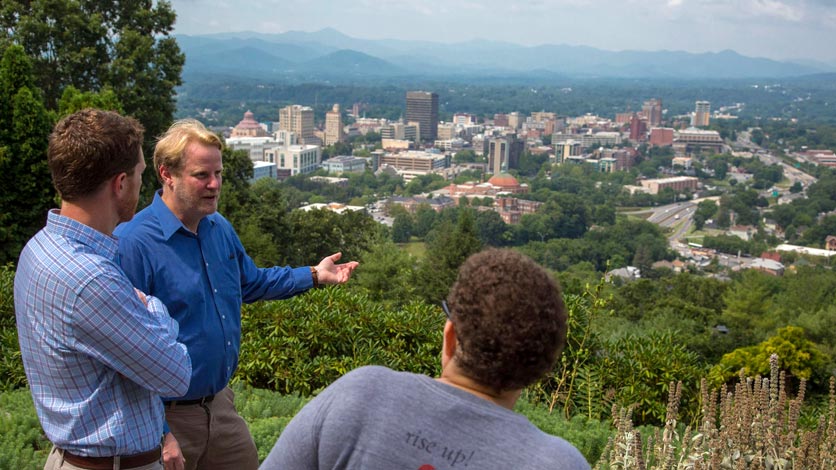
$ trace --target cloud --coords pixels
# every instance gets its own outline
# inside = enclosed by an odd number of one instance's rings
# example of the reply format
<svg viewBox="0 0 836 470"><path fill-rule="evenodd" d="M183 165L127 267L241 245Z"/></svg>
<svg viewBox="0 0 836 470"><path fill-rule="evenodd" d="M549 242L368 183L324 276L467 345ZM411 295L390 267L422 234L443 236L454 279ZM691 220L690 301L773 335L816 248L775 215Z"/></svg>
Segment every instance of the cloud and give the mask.
<svg viewBox="0 0 836 470"><path fill-rule="evenodd" d="M753 11L753 13L776 18L782 19L787 21L796 22L802 21L804 14L803 5L793 5L777 0L750 0L750 7Z"/></svg>

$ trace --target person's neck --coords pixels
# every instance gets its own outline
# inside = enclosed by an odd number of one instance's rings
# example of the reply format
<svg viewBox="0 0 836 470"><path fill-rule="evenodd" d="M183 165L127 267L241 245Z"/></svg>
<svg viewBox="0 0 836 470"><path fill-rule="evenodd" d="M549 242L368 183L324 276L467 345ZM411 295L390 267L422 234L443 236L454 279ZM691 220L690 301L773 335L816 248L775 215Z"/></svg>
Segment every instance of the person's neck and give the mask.
<svg viewBox="0 0 836 470"><path fill-rule="evenodd" d="M195 234L197 234L199 225L201 219L191 220L186 216L186 212L181 209L171 191L163 190L161 196L161 200L168 208L181 222L186 229Z"/></svg>
<svg viewBox="0 0 836 470"><path fill-rule="evenodd" d="M118 217L111 213L110 206L95 198L85 200L69 202L63 200L60 209L60 214L90 227L106 235L111 236L115 228L119 222Z"/></svg>
<svg viewBox="0 0 836 470"><path fill-rule="evenodd" d="M521 390L497 391L459 373L452 371L447 368L442 373L436 380L460 389L486 400L508 409L513 410L516 403L521 394Z"/></svg>

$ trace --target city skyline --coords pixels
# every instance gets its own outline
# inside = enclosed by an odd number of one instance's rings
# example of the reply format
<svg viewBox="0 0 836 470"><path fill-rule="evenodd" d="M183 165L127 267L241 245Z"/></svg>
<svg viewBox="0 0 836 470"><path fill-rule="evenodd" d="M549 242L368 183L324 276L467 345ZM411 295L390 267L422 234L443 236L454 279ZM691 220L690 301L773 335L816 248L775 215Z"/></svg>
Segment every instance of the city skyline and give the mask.
<svg viewBox="0 0 836 470"><path fill-rule="evenodd" d="M611 51L634 50L648 51L677 50L697 53L733 50L743 55L779 60L816 61L836 66L836 50L829 46L836 41L836 2L829 0L532 0L525 2L490 0L466 0L454 1L360 0L345 2L330 0L268 0L248 4L246 8L227 0L172 0L177 16L174 34L199 35L226 32L252 31L264 33L282 33L290 31L315 31L332 28L352 37L367 39L420 40L441 43L453 43L481 39L531 46L549 44L588 46Z"/></svg>

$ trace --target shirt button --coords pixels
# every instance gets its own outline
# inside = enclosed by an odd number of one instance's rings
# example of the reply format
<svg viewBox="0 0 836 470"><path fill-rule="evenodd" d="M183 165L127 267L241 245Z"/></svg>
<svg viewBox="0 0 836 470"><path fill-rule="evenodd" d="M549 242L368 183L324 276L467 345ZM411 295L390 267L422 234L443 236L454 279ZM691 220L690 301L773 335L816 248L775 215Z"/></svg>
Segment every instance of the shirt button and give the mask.
<svg viewBox="0 0 836 470"><path fill-rule="evenodd" d="M225 315L222 315L222 319L225 319Z"/></svg>
<svg viewBox="0 0 836 470"><path fill-rule="evenodd" d="M215 294L216 293L218 292L217 289L213 289Z"/></svg>
<svg viewBox="0 0 836 470"><path fill-rule="evenodd" d="M228 343L228 346L231 345L231 341L228 341L227 345Z"/></svg>

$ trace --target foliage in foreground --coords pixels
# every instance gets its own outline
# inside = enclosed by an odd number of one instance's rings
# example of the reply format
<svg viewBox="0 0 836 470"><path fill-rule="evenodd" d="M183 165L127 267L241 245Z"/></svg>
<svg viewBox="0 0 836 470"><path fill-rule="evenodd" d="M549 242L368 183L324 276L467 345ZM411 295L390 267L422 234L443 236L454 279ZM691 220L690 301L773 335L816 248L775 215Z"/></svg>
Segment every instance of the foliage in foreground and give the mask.
<svg viewBox="0 0 836 470"><path fill-rule="evenodd" d="M595 470L616 469L806 469L834 468L836 464L836 378L831 378L829 406L827 412L819 417L818 424L814 429L805 429L799 425L805 389L804 380L795 399L788 396L785 372L779 371L777 355L770 357L771 372L769 378L748 378L741 374L732 392L724 384L719 393L710 392L706 379L701 383L702 423L696 428L678 426L677 419L681 385L671 386L665 427L654 429L647 439L631 423L631 410L613 411L613 421L616 430Z"/></svg>
<svg viewBox="0 0 836 470"><path fill-rule="evenodd" d="M350 293L341 287L330 287L315 290L282 302L262 302L245 306L242 315L242 344L238 369L235 379L251 386L307 396L331 383L352 369L371 364L435 376L438 372L442 330L444 317L439 307L413 302L395 310L387 309L363 295Z"/></svg>
<svg viewBox="0 0 836 470"><path fill-rule="evenodd" d="M4 431L0 436L0 468L6 469L37 470L42 468L51 446L45 437L38 422L29 389L19 389L8 392L0 392L0 425ZM282 431L292 418L310 399L295 394L287 395L237 384L233 386L236 408L247 423L257 446L260 461L266 458ZM589 462L595 461L601 453L612 431L608 423L577 417L569 421L549 413L545 407L534 405L523 399L518 403L517 411L527 416L530 421L545 432L560 436L579 448Z"/></svg>

